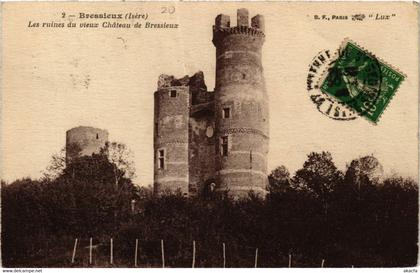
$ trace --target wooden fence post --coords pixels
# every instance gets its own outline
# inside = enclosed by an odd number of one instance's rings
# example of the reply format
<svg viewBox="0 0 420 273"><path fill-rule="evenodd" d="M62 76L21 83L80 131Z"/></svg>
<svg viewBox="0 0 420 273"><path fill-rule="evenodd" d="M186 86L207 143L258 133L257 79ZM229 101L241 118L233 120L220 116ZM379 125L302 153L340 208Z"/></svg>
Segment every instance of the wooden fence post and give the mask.
<svg viewBox="0 0 420 273"><path fill-rule="evenodd" d="M89 264L92 264L92 237L90 237L89 252Z"/></svg>
<svg viewBox="0 0 420 273"><path fill-rule="evenodd" d="M257 268L258 258L258 248L256 248L255 255L255 266L253 267Z"/></svg>
<svg viewBox="0 0 420 273"><path fill-rule="evenodd" d="M227 267L226 266L226 254L225 243L223 243L223 268Z"/></svg>
<svg viewBox="0 0 420 273"><path fill-rule="evenodd" d="M135 246L135 253L134 257L135 255L134 259L135 261L134 260L135 267L139 266L137 264L138 248L138 239L136 239Z"/></svg>
<svg viewBox="0 0 420 273"><path fill-rule="evenodd" d="M193 239L193 257L192 264L192 268L195 268L195 261L196 249L195 242Z"/></svg>
<svg viewBox="0 0 420 273"><path fill-rule="evenodd" d="M73 264L75 260L76 250L78 241L77 237L75 240L73 252L72 256L72 260L71 263Z"/></svg>
<svg viewBox="0 0 420 273"><path fill-rule="evenodd" d="M161 242L161 248L162 264L162 268L165 268L165 264L164 249L164 243L162 239Z"/></svg>
<svg viewBox="0 0 420 273"><path fill-rule="evenodd" d="M113 262L113 240L111 237L110 242L110 263L112 266Z"/></svg>

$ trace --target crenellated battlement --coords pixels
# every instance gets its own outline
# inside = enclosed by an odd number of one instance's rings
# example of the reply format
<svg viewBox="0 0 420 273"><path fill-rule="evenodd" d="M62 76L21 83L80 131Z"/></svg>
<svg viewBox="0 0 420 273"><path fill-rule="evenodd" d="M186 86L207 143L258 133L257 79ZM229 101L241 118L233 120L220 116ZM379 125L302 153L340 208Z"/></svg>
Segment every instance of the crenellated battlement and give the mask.
<svg viewBox="0 0 420 273"><path fill-rule="evenodd" d="M269 114L268 99L264 80L262 62L262 47L265 39L264 28L264 17L258 14L250 19L247 9L237 9L236 24L231 24L230 17L223 14L218 15L213 26L213 42L216 47L216 65L215 90L211 92L207 91L203 72L199 71L193 75L179 78L164 74L159 77L155 98L154 129L154 185L157 195L165 190L176 191L180 190L185 196L205 195L228 192L234 198L247 197L250 191L265 197L267 182L267 156L269 145Z"/></svg>
<svg viewBox="0 0 420 273"><path fill-rule="evenodd" d="M261 31L255 28L252 28L244 26L235 26L237 27L224 28L216 29L218 28L213 27L214 32L221 32L225 34L245 34L255 36L265 37L264 33Z"/></svg>
<svg viewBox="0 0 420 273"><path fill-rule="evenodd" d="M265 28L264 21L264 17L261 15L257 15L251 18L251 26L249 26L249 14L247 9L237 9L237 25L231 27L230 17L228 15L220 14L215 18L215 24L213 27L213 42L215 45L225 37L232 34L241 34L256 37L265 38L264 29Z"/></svg>

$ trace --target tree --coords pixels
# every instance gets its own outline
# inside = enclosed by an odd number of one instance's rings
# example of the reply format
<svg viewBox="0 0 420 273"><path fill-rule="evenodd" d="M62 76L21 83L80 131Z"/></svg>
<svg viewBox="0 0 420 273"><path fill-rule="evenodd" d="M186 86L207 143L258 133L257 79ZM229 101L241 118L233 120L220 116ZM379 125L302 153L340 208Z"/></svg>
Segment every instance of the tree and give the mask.
<svg viewBox="0 0 420 273"><path fill-rule="evenodd" d="M312 193L318 198L325 200L327 200L330 194L334 191L335 187L341 183L343 175L336 167L329 152L323 152L319 153L313 152L308 155L308 159L304 162L303 168L297 171L293 180L294 185L299 189L307 190Z"/></svg>
<svg viewBox="0 0 420 273"><path fill-rule="evenodd" d="M50 161L50 165L46 167L47 168L43 171L43 175L42 180L52 181L53 180L62 174L66 166L66 150L67 149L63 148L57 153L53 154Z"/></svg>
<svg viewBox="0 0 420 273"><path fill-rule="evenodd" d="M357 159L352 160L349 166L348 164L347 170L345 176L345 181L352 184L357 186L358 190L360 190L361 185L365 184L366 185L373 185L379 183L383 174L383 168L377 159L372 155L367 155L369 156L364 156Z"/></svg>
<svg viewBox="0 0 420 273"><path fill-rule="evenodd" d="M324 255L328 255L331 239L330 231L335 224L334 218L329 215L330 204L332 201L334 193L338 186L342 184L343 174L338 170L333 161L331 154L324 151L320 153L313 152L308 155L308 159L304 162L303 167L297 171L293 179L296 188L301 191L310 193L318 201L314 204L317 208L317 202L319 205L319 212L323 214L323 218L317 217L312 218L312 225L316 227L320 230L319 233L313 235L318 237L323 241L324 249L319 249Z"/></svg>
<svg viewBox="0 0 420 273"><path fill-rule="evenodd" d="M280 193L286 191L290 186L291 181L290 174L286 167L283 164L272 171L268 177L269 185L268 184L268 189L271 194L276 193Z"/></svg>
<svg viewBox="0 0 420 273"><path fill-rule="evenodd" d="M2 261L8 263L13 262L18 265L23 260L31 258L35 253L32 251L34 243L40 245L44 242L35 239L41 235L49 225L49 220L47 216L46 197L43 192L44 188L42 184L35 180L28 178L19 179L8 185L3 184L1 190L1 215L2 231L1 235L2 249ZM42 222L42 225L38 224Z"/></svg>
<svg viewBox="0 0 420 273"><path fill-rule="evenodd" d="M110 227L115 230L121 222L130 215L132 200L137 198L137 189L133 184L131 179L134 175L134 166L131 153L124 144L113 142L106 145L99 153L95 153L90 156L81 156L79 146L66 146L71 151L63 149L58 153L52 156L51 163L46 169L44 181L51 182L47 189L50 196L49 200L51 209L51 216L59 230L69 228L74 233L81 227L88 232L92 232L99 226L103 226L106 231ZM65 216L69 219L65 222L61 216Z"/></svg>
<svg viewBox="0 0 420 273"><path fill-rule="evenodd" d="M72 143L67 145L58 152L52 155L50 163L43 172L42 180L47 181L51 181L57 178L62 175L66 167L66 164L71 164L70 158L75 159L79 158L81 150L80 146L76 143Z"/></svg>
<svg viewBox="0 0 420 273"><path fill-rule="evenodd" d="M131 179L135 178L135 170L132 151L127 148L125 144L114 142L107 142L105 147L101 152L106 155L109 161L113 164L113 168L115 185L117 188L119 183L122 178Z"/></svg>

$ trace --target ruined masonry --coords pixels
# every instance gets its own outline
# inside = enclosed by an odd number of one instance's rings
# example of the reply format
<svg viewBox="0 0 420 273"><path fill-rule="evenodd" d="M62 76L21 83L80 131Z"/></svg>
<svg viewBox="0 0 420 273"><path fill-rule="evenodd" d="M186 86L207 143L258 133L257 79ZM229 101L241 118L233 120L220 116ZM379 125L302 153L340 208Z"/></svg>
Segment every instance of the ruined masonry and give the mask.
<svg viewBox="0 0 420 273"><path fill-rule="evenodd" d="M71 129L66 132L66 162L68 163L72 160L82 156L90 156L93 154L99 154L101 150L105 147L108 140L108 131L96 128L85 126L80 126Z"/></svg>
<svg viewBox="0 0 420 273"><path fill-rule="evenodd" d="M250 190L265 197L267 181L267 158L269 139L269 109L261 59L261 51L264 40L264 19L260 14L253 17L249 27L248 11L240 8L237 12L237 26L231 26L229 15L217 15L213 28L213 43L216 48L216 82L214 92L208 91L204 81L203 73L199 72L190 77L186 76L180 79L165 75L160 75L154 103L154 189L157 194L167 191L179 191L188 196L202 195L213 191L217 192L224 191L235 197L247 196Z"/></svg>

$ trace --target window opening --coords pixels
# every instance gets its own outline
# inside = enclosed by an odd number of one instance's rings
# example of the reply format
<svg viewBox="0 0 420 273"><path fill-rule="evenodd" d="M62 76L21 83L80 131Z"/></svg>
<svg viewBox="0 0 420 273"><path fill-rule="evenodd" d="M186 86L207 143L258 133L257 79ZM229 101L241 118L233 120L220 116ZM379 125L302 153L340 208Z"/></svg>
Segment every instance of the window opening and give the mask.
<svg viewBox="0 0 420 273"><path fill-rule="evenodd" d="M227 156L228 154L228 136L223 136L221 140L221 146L222 156Z"/></svg>
<svg viewBox="0 0 420 273"><path fill-rule="evenodd" d="M165 153L163 149L162 149L158 151L158 168L160 169L164 169L165 167Z"/></svg>
<svg viewBox="0 0 420 273"><path fill-rule="evenodd" d="M230 118L231 113L230 112L230 108L224 108L223 111L223 118Z"/></svg>
<svg viewBox="0 0 420 273"><path fill-rule="evenodd" d="M251 149L250 152L250 164L249 168L252 169L253 156L252 151Z"/></svg>

